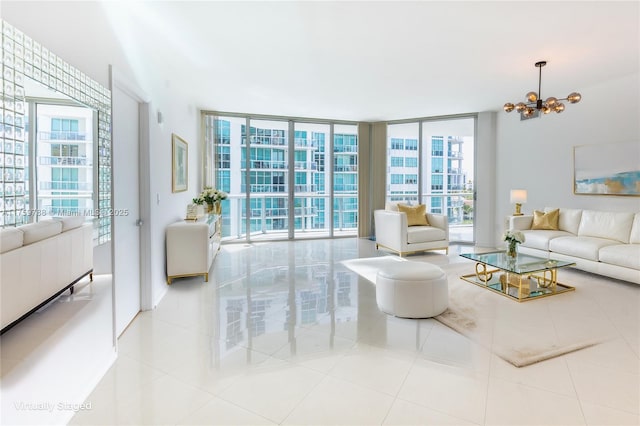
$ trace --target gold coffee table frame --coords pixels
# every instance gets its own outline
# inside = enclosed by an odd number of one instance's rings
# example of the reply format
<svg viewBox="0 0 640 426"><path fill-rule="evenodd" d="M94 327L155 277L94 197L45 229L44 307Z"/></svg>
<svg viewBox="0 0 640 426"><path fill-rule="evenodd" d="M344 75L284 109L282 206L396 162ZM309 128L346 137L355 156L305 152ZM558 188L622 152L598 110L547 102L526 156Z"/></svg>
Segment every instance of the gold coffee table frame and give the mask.
<svg viewBox="0 0 640 426"><path fill-rule="evenodd" d="M486 253L471 253L461 254L462 257L475 261L475 274L464 275L459 278L474 284L483 287L510 299L522 302L555 295L571 291L576 291L574 287L557 282L557 272L559 268L575 265L575 263L535 257L530 255L518 254L515 259L507 256L505 250Z"/></svg>

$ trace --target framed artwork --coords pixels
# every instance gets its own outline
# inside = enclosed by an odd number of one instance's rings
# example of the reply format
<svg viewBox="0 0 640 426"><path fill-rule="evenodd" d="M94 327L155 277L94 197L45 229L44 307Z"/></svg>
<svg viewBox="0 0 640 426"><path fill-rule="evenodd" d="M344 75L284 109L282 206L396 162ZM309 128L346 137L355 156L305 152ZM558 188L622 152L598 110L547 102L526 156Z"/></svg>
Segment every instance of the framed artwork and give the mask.
<svg viewBox="0 0 640 426"><path fill-rule="evenodd" d="M625 142L596 145L574 146L574 194L583 195L605 195L640 196L640 142Z"/></svg>
<svg viewBox="0 0 640 426"><path fill-rule="evenodd" d="M172 134L172 192L182 192L188 190L188 146L187 142L175 134Z"/></svg>

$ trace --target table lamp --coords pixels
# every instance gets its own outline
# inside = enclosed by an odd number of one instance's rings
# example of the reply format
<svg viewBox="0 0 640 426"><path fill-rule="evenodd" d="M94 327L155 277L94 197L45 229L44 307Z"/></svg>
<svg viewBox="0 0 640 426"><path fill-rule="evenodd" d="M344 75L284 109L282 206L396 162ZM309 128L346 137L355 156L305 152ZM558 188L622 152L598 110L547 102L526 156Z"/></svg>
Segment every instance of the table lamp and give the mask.
<svg viewBox="0 0 640 426"><path fill-rule="evenodd" d="M527 203L527 191L523 189L511 189L510 192L510 202L515 204L515 213L513 213L514 216L518 216L523 214L521 211L521 207L522 203Z"/></svg>

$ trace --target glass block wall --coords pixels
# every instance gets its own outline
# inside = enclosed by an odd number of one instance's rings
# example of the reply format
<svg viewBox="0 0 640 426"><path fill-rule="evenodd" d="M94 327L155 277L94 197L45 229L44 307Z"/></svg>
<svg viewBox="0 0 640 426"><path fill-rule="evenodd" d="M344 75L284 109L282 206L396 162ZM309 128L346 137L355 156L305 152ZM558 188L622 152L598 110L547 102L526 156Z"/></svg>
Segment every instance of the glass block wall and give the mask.
<svg viewBox="0 0 640 426"><path fill-rule="evenodd" d="M30 206L27 194L28 167L25 140L25 81L28 78L58 92L98 112L98 184L97 204L94 214L94 222L97 228L97 243L101 244L111 239L111 213L112 209L111 190L111 91L66 62L38 42L32 39L10 24L2 20L2 79L0 87L0 186L0 227L15 226L31 221L33 216L30 212L36 207Z"/></svg>

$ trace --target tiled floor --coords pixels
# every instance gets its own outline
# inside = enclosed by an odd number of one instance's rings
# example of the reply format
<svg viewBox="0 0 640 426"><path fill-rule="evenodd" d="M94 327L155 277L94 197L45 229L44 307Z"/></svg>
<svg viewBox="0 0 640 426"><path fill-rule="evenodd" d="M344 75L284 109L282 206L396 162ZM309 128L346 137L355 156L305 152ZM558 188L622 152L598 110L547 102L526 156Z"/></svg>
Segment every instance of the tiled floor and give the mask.
<svg viewBox="0 0 640 426"><path fill-rule="evenodd" d="M119 339L118 360L88 398L92 409L77 412L71 424L312 424L575 425L639 425L640 373L640 286L578 272L577 292L528 303L547 303L550 310L566 309L566 315L572 315L572 296L589 299L615 332L602 344L518 369L474 342L434 320L399 319L381 313L375 303L375 286L339 263L343 260L386 255L376 251L372 241L351 239L224 245L215 263L211 281L204 284L201 278L177 280L155 311L141 313ZM470 247L454 246L448 255L429 253L427 260L442 265L467 261L457 255ZM514 309L528 305L513 303Z"/></svg>

